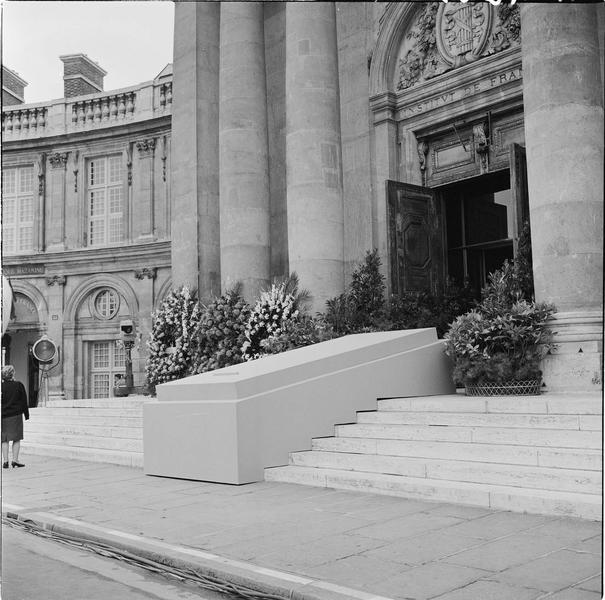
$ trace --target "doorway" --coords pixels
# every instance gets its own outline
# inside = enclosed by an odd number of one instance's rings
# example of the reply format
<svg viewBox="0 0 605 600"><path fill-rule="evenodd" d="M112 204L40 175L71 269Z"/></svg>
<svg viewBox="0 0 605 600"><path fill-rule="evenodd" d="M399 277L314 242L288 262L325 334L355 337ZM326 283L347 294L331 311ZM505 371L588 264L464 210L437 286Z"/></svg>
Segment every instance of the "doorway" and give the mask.
<svg viewBox="0 0 605 600"><path fill-rule="evenodd" d="M447 271L450 281L459 287L468 286L478 295L487 282L490 273L500 268L505 260L512 260L514 256L514 239L516 235L516 210L508 171L502 171L456 183L441 189L445 215L445 226Z"/></svg>

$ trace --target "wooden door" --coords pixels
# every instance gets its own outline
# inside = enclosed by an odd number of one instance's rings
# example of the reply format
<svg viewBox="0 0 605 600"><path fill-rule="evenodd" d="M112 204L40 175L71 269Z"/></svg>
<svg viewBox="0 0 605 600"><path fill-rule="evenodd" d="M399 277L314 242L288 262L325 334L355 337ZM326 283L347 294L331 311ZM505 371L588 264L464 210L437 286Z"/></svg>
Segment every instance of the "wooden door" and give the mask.
<svg viewBox="0 0 605 600"><path fill-rule="evenodd" d="M393 181L387 181L387 215L392 293L397 294L412 291L430 291L437 294L443 291L445 281L444 230L441 200L434 191L429 188Z"/></svg>
<svg viewBox="0 0 605 600"><path fill-rule="evenodd" d="M514 255L517 255L519 236L521 234L525 222L530 224L529 201L527 174L526 149L522 146L517 144L511 144L510 149L510 183L514 209L516 213L515 220L515 230L513 236Z"/></svg>

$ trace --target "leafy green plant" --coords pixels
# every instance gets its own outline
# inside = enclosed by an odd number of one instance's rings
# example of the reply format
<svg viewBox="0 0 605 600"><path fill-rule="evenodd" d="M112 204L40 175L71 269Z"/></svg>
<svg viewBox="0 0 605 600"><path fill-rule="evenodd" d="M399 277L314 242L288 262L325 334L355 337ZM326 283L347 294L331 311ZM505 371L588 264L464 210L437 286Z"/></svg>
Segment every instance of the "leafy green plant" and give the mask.
<svg viewBox="0 0 605 600"><path fill-rule="evenodd" d="M241 348L245 340L245 332L251 309L241 294L242 284L238 283L224 294L202 308L200 320L195 331L195 348L192 369L192 373L202 373L242 362Z"/></svg>
<svg viewBox="0 0 605 600"><path fill-rule="evenodd" d="M459 317L452 323L446 336L446 354L452 358L454 366L454 380L467 386L482 383L502 383L537 379L541 379L540 360L553 348L552 333L546 324L556 309L552 304L530 302L524 299L518 274L511 263L505 262L504 266L490 275L488 284L483 291L483 299L476 308Z"/></svg>
<svg viewBox="0 0 605 600"><path fill-rule="evenodd" d="M307 290L299 290L299 281L296 273L292 273L289 277L274 283L269 290L263 291L251 312L245 330L245 339L241 348L243 360L247 361L259 358L264 352L260 343L268 337L281 334L286 323L299 317L300 313L310 296Z"/></svg>
<svg viewBox="0 0 605 600"><path fill-rule="evenodd" d="M321 342L337 337L337 335L332 328L322 316L313 317L306 314L299 314L298 318L290 320L284 322L279 333L276 333L261 341L261 347L264 354L275 354Z"/></svg>
<svg viewBox="0 0 605 600"><path fill-rule="evenodd" d="M184 377L189 373L192 361L194 346L194 333L200 318L200 308L195 291L191 291L188 287L184 286L171 291L164 300L157 312L152 313L153 324L150 339L147 343L149 354L145 367L148 386L153 388L158 384Z"/></svg>
<svg viewBox="0 0 605 600"><path fill-rule="evenodd" d="M356 267L352 274L351 281L346 292L327 301L325 317L327 321L336 332L343 334L365 331L388 329L388 325L385 321L386 316L385 305L385 282L384 277L380 271L381 261L377 249L366 252L363 262Z"/></svg>

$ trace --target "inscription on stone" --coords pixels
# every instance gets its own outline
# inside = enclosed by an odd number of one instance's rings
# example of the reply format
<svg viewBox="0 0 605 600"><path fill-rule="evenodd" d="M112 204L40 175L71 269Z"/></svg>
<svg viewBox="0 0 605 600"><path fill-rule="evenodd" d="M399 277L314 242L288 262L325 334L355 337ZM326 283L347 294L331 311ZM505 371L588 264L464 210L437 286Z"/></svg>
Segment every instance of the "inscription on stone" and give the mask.
<svg viewBox="0 0 605 600"><path fill-rule="evenodd" d="M45 270L44 265L31 265L16 265L4 266L3 270L6 276L23 275L31 275L44 274Z"/></svg>
<svg viewBox="0 0 605 600"><path fill-rule="evenodd" d="M522 79L522 71L521 67L516 67L502 72L490 77L480 79L466 86L461 86L453 90L430 97L404 107L400 109L400 114L402 119L406 119L411 117L475 95L506 84L515 81Z"/></svg>

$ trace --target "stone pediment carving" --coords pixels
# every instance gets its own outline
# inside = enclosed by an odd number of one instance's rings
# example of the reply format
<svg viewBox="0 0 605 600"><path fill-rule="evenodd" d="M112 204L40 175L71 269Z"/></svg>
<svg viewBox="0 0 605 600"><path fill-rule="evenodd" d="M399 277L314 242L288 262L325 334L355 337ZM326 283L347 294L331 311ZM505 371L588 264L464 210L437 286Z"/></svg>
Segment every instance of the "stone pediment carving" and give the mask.
<svg viewBox="0 0 605 600"><path fill-rule="evenodd" d="M461 66L520 44L520 19L518 6L502 5L495 7L488 2L464 3L447 3L429 2L422 8L401 44L395 86L397 90L405 90L419 83Z"/></svg>

